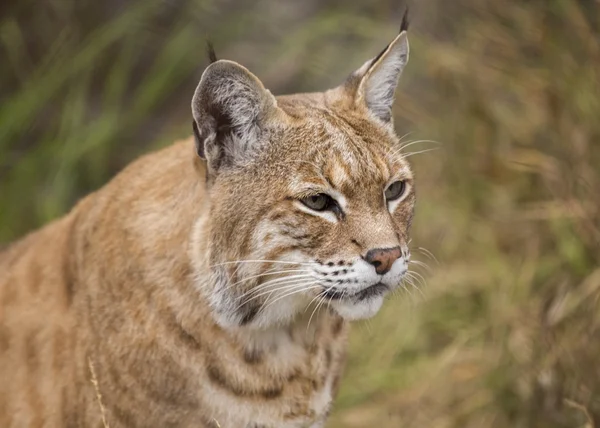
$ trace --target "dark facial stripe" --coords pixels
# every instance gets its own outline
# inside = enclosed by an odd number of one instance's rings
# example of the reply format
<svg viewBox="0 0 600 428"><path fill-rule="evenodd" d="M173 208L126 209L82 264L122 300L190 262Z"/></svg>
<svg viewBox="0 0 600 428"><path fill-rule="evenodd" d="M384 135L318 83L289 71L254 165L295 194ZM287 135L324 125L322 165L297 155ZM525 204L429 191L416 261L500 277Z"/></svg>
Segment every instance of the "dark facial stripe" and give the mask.
<svg viewBox="0 0 600 428"><path fill-rule="evenodd" d="M332 333L334 337L338 336L341 331L344 324L344 321L342 317L337 316L337 317L334 321L332 327Z"/></svg>
<svg viewBox="0 0 600 428"><path fill-rule="evenodd" d="M178 338L180 343L190 350L196 352L200 350L201 346L199 338L194 337L191 333L186 330L177 320L174 314L169 314L167 319L165 323L167 328L171 331L175 333L174 337Z"/></svg>
<svg viewBox="0 0 600 428"><path fill-rule="evenodd" d="M241 312L242 310L242 317L240 321L240 325L242 326L246 325L254 320L258 313L261 306L257 305L247 304L240 309Z"/></svg>
<svg viewBox="0 0 600 428"><path fill-rule="evenodd" d="M305 404L302 408L293 409L293 410L288 412L284 414L284 418L285 420L289 420L296 419L302 417L314 418L315 417L315 413L314 409L307 409Z"/></svg>
<svg viewBox="0 0 600 428"><path fill-rule="evenodd" d="M330 366L331 368L332 356L331 350L328 346L325 351L325 358L326 358L325 362L325 366L326 370L329 370Z"/></svg>
<svg viewBox="0 0 600 428"><path fill-rule="evenodd" d="M262 362L263 356L262 352L258 350L254 349L246 349L243 354L244 361L248 364L252 365L259 364Z"/></svg>
<svg viewBox="0 0 600 428"><path fill-rule="evenodd" d="M180 325L176 331L179 338L182 343L189 349L196 351L200 350L201 346L198 340L189 333Z"/></svg>
<svg viewBox="0 0 600 428"><path fill-rule="evenodd" d="M281 396L283 392L283 386L271 386L255 391L244 389L232 383L215 365L209 364L206 369L209 380L221 388L238 397L251 398L275 399Z"/></svg>
<svg viewBox="0 0 600 428"><path fill-rule="evenodd" d="M135 428L137 426L135 422L137 418L135 416L129 409L124 408L119 404L115 403L111 408L111 416L113 417L108 420L113 419L116 421L120 422L123 426Z"/></svg>

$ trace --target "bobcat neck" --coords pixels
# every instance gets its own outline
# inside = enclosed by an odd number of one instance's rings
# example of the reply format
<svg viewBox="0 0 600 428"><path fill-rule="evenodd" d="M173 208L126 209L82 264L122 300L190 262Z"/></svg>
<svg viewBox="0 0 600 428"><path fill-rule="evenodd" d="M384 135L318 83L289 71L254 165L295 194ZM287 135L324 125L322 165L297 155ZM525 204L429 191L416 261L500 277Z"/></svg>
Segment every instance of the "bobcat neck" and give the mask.
<svg viewBox="0 0 600 428"><path fill-rule="evenodd" d="M182 160L162 172L175 185L161 195L161 200L143 198L135 191L108 195L100 191L88 210L85 200L72 221L82 237L74 243L82 255L77 264L77 282L83 284L75 300L76 313L88 327L81 342L82 350L78 364L87 370L87 359L92 359L100 393L110 426L131 426L131 420L144 421L140 426L219 426L204 417L212 414L221 427L244 427L250 421L265 421L264 427L270 427L269 421L280 420L282 426L308 426L326 415L338 385L344 359L347 329L342 319L325 308L313 312L314 305L286 323L262 327L249 324L223 327L215 318L210 302L212 278L206 257L197 257L206 253L207 241L199 238L209 236L206 220L210 207L206 206L203 182L196 183L198 175L191 175L194 166L183 155L191 148L189 142L166 150L183 154ZM123 238L118 246L88 245L109 232ZM88 406L94 406L95 392L87 382ZM121 222L105 222L106 215L114 209L112 216ZM152 409L134 416L130 411L135 408ZM231 415L230 408L245 408L249 410ZM174 246L188 250L174 252ZM249 406L259 401L261 406Z"/></svg>

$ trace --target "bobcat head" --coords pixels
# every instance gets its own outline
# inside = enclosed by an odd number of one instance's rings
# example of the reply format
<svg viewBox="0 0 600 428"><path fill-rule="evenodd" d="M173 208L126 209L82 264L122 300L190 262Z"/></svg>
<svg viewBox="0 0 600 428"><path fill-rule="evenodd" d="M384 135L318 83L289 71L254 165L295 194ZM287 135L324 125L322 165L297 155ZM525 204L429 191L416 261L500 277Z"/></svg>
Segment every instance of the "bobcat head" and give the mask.
<svg viewBox="0 0 600 428"><path fill-rule="evenodd" d="M208 210L196 225L192 257L196 262L199 291L206 294L215 318L224 327L247 325L261 328L287 323L307 309L328 306L344 318L350 320L371 317L379 310L386 295L400 285L410 257L408 241L415 200L413 176L409 165L398 149L399 139L394 130L392 108L397 82L408 60L409 48L405 20L399 35L379 54L350 75L342 85L324 92L274 97L254 74L235 62L216 59L204 72L193 97L192 106L197 154L206 163Z"/></svg>

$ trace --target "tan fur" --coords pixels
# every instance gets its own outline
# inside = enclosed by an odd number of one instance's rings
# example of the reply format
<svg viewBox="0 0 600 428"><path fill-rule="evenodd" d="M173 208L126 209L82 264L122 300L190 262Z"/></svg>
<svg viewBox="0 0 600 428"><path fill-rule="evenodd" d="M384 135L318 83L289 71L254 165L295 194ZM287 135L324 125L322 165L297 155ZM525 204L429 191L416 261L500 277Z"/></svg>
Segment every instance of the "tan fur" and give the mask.
<svg viewBox="0 0 600 428"><path fill-rule="evenodd" d="M197 157L193 138L134 161L103 188L83 199L69 214L11 245L0 257L0 427L165 427L280 428L321 427L330 411L344 365L348 319L374 315L378 307L362 301L337 303L322 296L331 283L346 291L362 278L352 272L369 266L360 259L372 248L401 247L404 263L408 258L408 231L415 201L410 166L395 149L399 143L391 125L377 115L392 103L389 99L377 100L377 112L356 95L361 81L376 73L366 67L340 87L327 92L274 98L241 67L221 61L208 68L240 83L233 91L253 91L247 105L236 105L241 119L233 125L244 131L220 141L218 128L203 127L211 120L211 90L221 91L214 100L230 99L222 84L199 92L197 116L202 153L207 159ZM332 192L344 204L344 215L337 218L316 215L298 202L310 186ZM394 179L406 181L408 194L392 209L383 199L384 188ZM398 287L399 273L388 286ZM207 69L203 80L214 79Z"/></svg>

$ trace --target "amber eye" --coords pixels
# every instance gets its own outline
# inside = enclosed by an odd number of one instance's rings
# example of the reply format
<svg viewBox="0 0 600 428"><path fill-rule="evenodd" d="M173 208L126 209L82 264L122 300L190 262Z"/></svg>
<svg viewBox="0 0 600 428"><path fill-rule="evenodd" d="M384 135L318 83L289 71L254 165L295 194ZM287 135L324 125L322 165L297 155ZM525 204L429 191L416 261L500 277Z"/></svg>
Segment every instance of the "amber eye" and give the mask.
<svg viewBox="0 0 600 428"><path fill-rule="evenodd" d="M404 181L397 181L388 186L384 193L384 194L387 201L391 201L399 199L403 195L405 191L406 186Z"/></svg>
<svg viewBox="0 0 600 428"><path fill-rule="evenodd" d="M305 198L299 199L303 204L309 208L316 211L324 211L333 208L335 205L335 201L329 196L325 194L321 193L315 195L309 196Z"/></svg>

